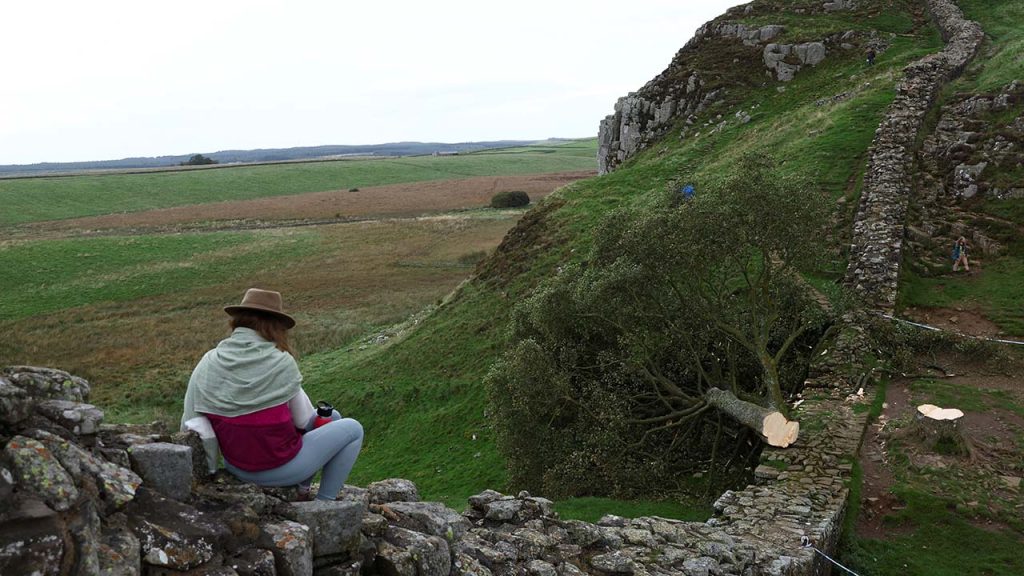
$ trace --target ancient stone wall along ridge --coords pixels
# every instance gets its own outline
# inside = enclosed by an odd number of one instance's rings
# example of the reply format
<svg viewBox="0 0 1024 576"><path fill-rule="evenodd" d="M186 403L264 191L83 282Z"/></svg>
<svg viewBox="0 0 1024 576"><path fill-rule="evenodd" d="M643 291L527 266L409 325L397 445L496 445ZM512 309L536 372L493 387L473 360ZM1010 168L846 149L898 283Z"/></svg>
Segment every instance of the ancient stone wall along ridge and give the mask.
<svg viewBox="0 0 1024 576"><path fill-rule="evenodd" d="M102 414L90 430L77 425L74 413L96 418L98 409L87 404L87 383L57 370L17 367L0 371L0 572L6 576L172 575L211 576L369 576L377 574L408 576L573 576L584 574L710 575L810 574L816 560L810 550L800 547L801 535L822 542L838 534L837 514L846 495L842 479L849 469L839 459L855 450L862 422L845 408L824 433L791 450L778 452L757 473L765 484L724 494L716 504L717 515L706 523L607 516L596 524L559 518L550 501L521 492L516 497L488 490L472 497L462 514L437 502L421 502L416 487L409 480L389 479L361 488L347 485L337 501L295 502L294 491L259 488L239 482L223 471L210 478L204 466L193 467L192 452L202 448L195 434L171 435L151 427L101 424ZM53 399L64 401L66 413L59 417L40 406Z"/></svg>
<svg viewBox="0 0 1024 576"><path fill-rule="evenodd" d="M927 0L927 7L947 43L942 51L913 62L904 69L904 79L896 86L896 95L876 133L870 149L860 205L855 217L845 282L870 305L881 310L890 311L895 307L907 205L911 191L911 173L915 142L926 115L943 84L960 74L977 53L985 35L978 23L967 20L952 0Z"/></svg>

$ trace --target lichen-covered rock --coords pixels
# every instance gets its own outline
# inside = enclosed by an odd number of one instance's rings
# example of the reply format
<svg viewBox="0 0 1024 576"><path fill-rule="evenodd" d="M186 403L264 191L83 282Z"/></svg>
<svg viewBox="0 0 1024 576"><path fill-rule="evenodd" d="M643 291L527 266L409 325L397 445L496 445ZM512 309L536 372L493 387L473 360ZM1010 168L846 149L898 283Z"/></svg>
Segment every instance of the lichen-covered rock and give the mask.
<svg viewBox="0 0 1024 576"><path fill-rule="evenodd" d="M636 563L630 558L620 551L615 551L608 553L594 556L590 561L592 567L601 572L607 574L632 574L636 572Z"/></svg>
<svg viewBox="0 0 1024 576"><path fill-rule="evenodd" d="M369 494L369 502L372 504L386 504L392 502L419 502L420 498L418 490L413 482L405 479L396 478L392 478L371 483L367 487Z"/></svg>
<svg viewBox="0 0 1024 576"><path fill-rule="evenodd" d="M212 477L216 471L215 462L212 464L213 468L211 470L211 461L207 456L206 448L202 439L196 432L189 430L190 431L180 432L173 434L171 439L174 444L188 447L191 451L192 465L192 469L195 481L203 481Z"/></svg>
<svg viewBox="0 0 1024 576"><path fill-rule="evenodd" d="M452 561L454 573L462 575L485 576L492 576L492 571L487 568L476 559L462 552L456 552Z"/></svg>
<svg viewBox="0 0 1024 576"><path fill-rule="evenodd" d="M503 522L510 522L514 520L523 505L523 501L509 497L497 500L491 502L485 506L485 518L492 521Z"/></svg>
<svg viewBox="0 0 1024 576"><path fill-rule="evenodd" d="M439 537L426 535L399 527L392 527L387 531L384 541L379 544L376 562L378 570L385 574L403 576L448 576L451 569L451 559L449 547L446 541Z"/></svg>
<svg viewBox="0 0 1024 576"><path fill-rule="evenodd" d="M70 474L77 484L81 484L83 476L87 475L93 478L104 500L113 508L120 508L132 500L142 480L131 470L99 458L81 448L68 440L41 430L30 432L34 438L42 442L56 457L65 470Z"/></svg>
<svg viewBox="0 0 1024 576"><path fill-rule="evenodd" d="M29 417L32 413L34 408L34 401L28 393L15 385L5 377L0 376L0 425L13 426Z"/></svg>
<svg viewBox="0 0 1024 576"><path fill-rule="evenodd" d="M33 397L39 399L58 399L79 402L85 402L90 392L90 386L86 380L63 371L49 368L26 366L10 366L0 371L11 383L27 392Z"/></svg>
<svg viewBox="0 0 1024 576"><path fill-rule="evenodd" d="M103 532L100 540L98 554L100 573L106 576L139 576L141 572L141 556L139 540L130 530L122 526L108 526Z"/></svg>
<svg viewBox="0 0 1024 576"><path fill-rule="evenodd" d="M132 446L128 451L134 469L148 487L176 500L186 500L191 492L193 473L192 449L187 446L169 443L157 442Z"/></svg>
<svg viewBox="0 0 1024 576"><path fill-rule="evenodd" d="M4 448L4 455L12 465L14 476L19 485L25 490L38 495L51 507L58 511L67 511L78 498L79 494L72 478L49 449L37 440L23 436L14 436Z"/></svg>
<svg viewBox="0 0 1024 576"><path fill-rule="evenodd" d="M477 494L469 497L468 502L473 507L482 509L487 504L502 497L502 493L489 489Z"/></svg>
<svg viewBox="0 0 1024 576"><path fill-rule="evenodd" d="M87 499L74 509L76 513L69 519L67 526L73 542L75 551L75 562L73 573L82 576L92 576L100 574L99 554L100 550L101 522L96 503Z"/></svg>
<svg viewBox="0 0 1024 576"><path fill-rule="evenodd" d="M11 511L5 521L0 523L0 574L27 574L45 576L55 576L61 573L66 548L61 520L55 512L40 501L31 500L21 502L16 509Z"/></svg>
<svg viewBox="0 0 1024 576"><path fill-rule="evenodd" d="M262 525L259 545L271 551L274 555L276 571L279 576L311 576L313 572L313 546L309 528L302 524L286 520L279 522L269 522Z"/></svg>
<svg viewBox="0 0 1024 576"><path fill-rule="evenodd" d="M367 512L366 505L360 501L345 500L337 501L314 500L306 502L295 502L279 509L284 516L294 521L309 527L314 557L356 552L359 546L363 515Z"/></svg>
<svg viewBox="0 0 1024 576"><path fill-rule="evenodd" d="M143 564L179 570L189 570L210 561L221 547L229 532L227 527L215 518L192 507L164 497L141 486L135 499L126 511L129 519L129 526L140 542Z"/></svg>
<svg viewBox="0 0 1024 576"><path fill-rule="evenodd" d="M393 502L388 505L388 510L396 516L394 521L396 525L427 534L442 537L449 541L460 539L470 527L469 521L457 512L437 502Z"/></svg>
<svg viewBox="0 0 1024 576"><path fill-rule="evenodd" d="M98 432L104 416L103 412L93 405L80 402L58 399L43 401L36 405L36 411L76 435L91 435Z"/></svg>
<svg viewBox="0 0 1024 576"><path fill-rule="evenodd" d="M269 550L253 548L248 548L227 561L227 565L234 569L240 576L276 576L275 559L273 553Z"/></svg>

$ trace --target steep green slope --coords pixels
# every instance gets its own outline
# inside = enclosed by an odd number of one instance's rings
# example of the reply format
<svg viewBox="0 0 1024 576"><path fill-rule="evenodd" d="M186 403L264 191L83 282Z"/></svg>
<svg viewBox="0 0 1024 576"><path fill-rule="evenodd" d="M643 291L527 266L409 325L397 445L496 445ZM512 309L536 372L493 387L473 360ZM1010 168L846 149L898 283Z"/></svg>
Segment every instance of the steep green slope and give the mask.
<svg viewBox="0 0 1024 576"><path fill-rule="evenodd" d="M461 505L465 496L483 488L509 488L487 419L486 393L480 381L504 347L505 327L511 308L543 278L556 273L558 265L585 257L595 226L608 211L623 206L650 206L684 181L698 185L728 171L744 151L765 151L782 160L782 169L811 175L825 193L837 199L841 219L847 219L858 195L858 181L867 148L903 65L942 46L937 33L910 1L866 1L858 12L827 14L776 14L789 27L779 41L799 42L849 30L876 29L889 46L871 68L863 62L861 50L836 51L816 67L803 69L790 84L766 79L760 58L737 62L710 54L701 55L702 65L728 68L734 81L726 98L702 112L681 140L682 118L666 136L611 174L570 185L542 202L510 233L494 255L479 266L474 277L448 301L383 343L367 342L303 360L307 383L316 397L334 398L344 411L366 423L367 444L352 480L362 482L399 475L416 481L426 496ZM841 220L828 246L838 248L847 225ZM833 275L844 268L837 248ZM741 121L738 111L749 113L750 122Z"/></svg>

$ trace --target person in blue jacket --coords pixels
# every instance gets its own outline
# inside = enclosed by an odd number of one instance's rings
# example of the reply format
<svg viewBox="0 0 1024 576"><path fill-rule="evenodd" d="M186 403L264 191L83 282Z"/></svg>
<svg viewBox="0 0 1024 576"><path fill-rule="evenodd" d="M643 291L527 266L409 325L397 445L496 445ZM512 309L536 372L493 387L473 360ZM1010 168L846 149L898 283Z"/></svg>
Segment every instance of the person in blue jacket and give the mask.
<svg viewBox="0 0 1024 576"><path fill-rule="evenodd" d="M967 254L968 252L968 247L965 239L962 235L955 243L952 251L953 269L954 272L958 271L960 265L963 265L965 271L970 272Z"/></svg>

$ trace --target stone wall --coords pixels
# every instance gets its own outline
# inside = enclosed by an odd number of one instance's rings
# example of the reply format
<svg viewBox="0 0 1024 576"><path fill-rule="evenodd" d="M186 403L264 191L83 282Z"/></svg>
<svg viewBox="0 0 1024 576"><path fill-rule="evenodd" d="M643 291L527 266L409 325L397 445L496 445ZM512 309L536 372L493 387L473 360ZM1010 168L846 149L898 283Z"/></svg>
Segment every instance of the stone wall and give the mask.
<svg viewBox="0 0 1024 576"><path fill-rule="evenodd" d="M869 306L890 312L895 307L907 207L911 191L911 177L916 139L926 116L942 86L960 73L976 54L984 38L984 32L976 22L966 20L952 0L927 0L928 9L946 41L946 47L939 53L927 56L904 67L904 79L897 85L896 95L876 133L870 149L859 208L855 218L845 281Z"/></svg>
<svg viewBox="0 0 1024 576"><path fill-rule="evenodd" d="M63 372L46 368L14 367L0 370L0 571L5 576L155 575L282 576L381 574L392 576L507 575L552 576L586 574L788 575L814 573L817 558L800 544L802 535L824 545L837 538L849 469L845 459L855 453L864 419L853 414L849 404L829 396L808 400L798 410L809 421L816 413L827 423L821 431L807 434L791 449L770 452L756 472L760 484L724 494L715 504L716 516L703 523L654 518L626 519L608 515L596 524L559 518L550 501L521 492L513 497L489 490L472 497L462 513L435 502L421 502L415 484L403 479L384 480L362 488L348 485L336 502L297 502L293 491L244 485L223 471L209 476L197 455L202 447L195 435L169 434L158 427L103 424L102 410L88 404L89 383Z"/></svg>

